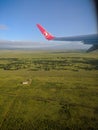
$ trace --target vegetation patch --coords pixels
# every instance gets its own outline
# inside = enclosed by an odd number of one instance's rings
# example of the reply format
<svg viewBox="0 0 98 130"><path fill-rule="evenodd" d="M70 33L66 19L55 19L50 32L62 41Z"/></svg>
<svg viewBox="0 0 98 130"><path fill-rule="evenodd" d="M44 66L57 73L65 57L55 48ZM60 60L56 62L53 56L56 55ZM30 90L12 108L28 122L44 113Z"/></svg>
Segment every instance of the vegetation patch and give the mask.
<svg viewBox="0 0 98 130"><path fill-rule="evenodd" d="M50 52L41 52L15 51L5 52L2 51L0 58L0 130L97 130L98 128L98 53L82 53Z"/></svg>

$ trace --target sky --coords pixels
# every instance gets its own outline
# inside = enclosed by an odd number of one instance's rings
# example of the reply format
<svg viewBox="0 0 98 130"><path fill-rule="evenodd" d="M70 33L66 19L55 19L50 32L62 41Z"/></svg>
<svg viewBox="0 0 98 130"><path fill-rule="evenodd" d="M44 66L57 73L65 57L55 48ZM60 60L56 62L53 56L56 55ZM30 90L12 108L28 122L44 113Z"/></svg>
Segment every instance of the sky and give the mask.
<svg viewBox="0 0 98 130"><path fill-rule="evenodd" d="M0 0L0 40L17 41L23 41L42 42L46 42L46 41L39 31L36 26L37 23L39 23L43 26L52 34L56 36L75 36L88 34L92 34L97 32L96 18L95 13L94 6L92 0Z"/></svg>

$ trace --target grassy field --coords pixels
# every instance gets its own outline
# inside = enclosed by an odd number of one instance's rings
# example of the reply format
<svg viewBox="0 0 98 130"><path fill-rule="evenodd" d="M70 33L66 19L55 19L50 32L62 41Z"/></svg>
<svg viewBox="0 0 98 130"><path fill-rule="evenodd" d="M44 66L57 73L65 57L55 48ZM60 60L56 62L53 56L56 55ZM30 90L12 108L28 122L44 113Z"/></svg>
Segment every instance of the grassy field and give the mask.
<svg viewBox="0 0 98 130"><path fill-rule="evenodd" d="M53 52L43 52L21 51L0 51L0 130L98 130L98 52L87 53L83 53ZM27 84L23 84L23 82L27 82Z"/></svg>

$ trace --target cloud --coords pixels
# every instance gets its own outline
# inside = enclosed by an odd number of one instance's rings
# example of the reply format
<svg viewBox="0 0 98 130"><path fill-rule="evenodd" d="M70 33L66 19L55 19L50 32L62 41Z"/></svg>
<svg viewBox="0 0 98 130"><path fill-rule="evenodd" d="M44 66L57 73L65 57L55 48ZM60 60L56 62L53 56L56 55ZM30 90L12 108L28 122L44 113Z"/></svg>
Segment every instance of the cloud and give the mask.
<svg viewBox="0 0 98 130"><path fill-rule="evenodd" d="M8 26L3 24L0 25L0 30L7 30L8 28Z"/></svg>
<svg viewBox="0 0 98 130"><path fill-rule="evenodd" d="M41 50L39 49L48 50L65 50L69 49L67 50L74 49L88 49L90 45L89 46L81 43L79 42L73 42L75 43L71 42L66 43L68 42L64 43L65 42L44 42L46 43L42 42L38 42L28 41L23 41L9 40L0 40L0 49L4 48L11 49L17 49L15 48L19 49L17 48L22 49L22 48L25 49L36 49L34 50L38 49Z"/></svg>

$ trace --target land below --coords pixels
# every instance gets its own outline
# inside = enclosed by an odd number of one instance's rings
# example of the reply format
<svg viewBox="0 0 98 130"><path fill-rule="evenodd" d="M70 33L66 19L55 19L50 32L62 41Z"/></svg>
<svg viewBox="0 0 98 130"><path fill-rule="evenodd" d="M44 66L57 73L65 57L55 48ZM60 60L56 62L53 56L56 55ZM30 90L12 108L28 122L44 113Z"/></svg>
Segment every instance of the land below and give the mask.
<svg viewBox="0 0 98 130"><path fill-rule="evenodd" d="M38 51L4 50L0 50L0 130L97 130L98 128L98 52L84 53L86 52L74 52L54 51L56 52L50 51Z"/></svg>

